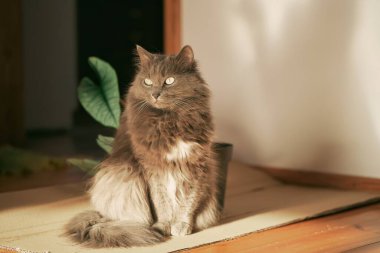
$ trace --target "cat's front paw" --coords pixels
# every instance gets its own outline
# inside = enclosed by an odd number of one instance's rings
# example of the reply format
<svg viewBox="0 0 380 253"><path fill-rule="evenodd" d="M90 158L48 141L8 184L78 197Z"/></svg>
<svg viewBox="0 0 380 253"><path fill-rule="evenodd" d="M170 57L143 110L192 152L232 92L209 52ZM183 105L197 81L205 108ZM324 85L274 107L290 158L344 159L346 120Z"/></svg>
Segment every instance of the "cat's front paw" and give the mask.
<svg viewBox="0 0 380 253"><path fill-rule="evenodd" d="M171 227L171 235L174 236L183 236L191 234L192 230L192 226L188 223L182 222L175 222Z"/></svg>
<svg viewBox="0 0 380 253"><path fill-rule="evenodd" d="M157 222L153 224L152 227L154 229L160 233L167 236L171 235L170 231L171 231L170 223L168 222Z"/></svg>

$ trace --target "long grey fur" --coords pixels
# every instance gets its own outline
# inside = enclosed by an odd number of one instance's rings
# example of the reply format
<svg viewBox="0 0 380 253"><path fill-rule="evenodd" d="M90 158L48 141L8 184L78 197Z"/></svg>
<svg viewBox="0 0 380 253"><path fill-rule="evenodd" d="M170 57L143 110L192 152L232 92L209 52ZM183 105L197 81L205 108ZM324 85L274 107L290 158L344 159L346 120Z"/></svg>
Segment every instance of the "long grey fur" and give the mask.
<svg viewBox="0 0 380 253"><path fill-rule="evenodd" d="M65 235L74 241L88 247L121 247L142 246L153 245L165 241L167 237L164 236L153 228L145 224L133 223L126 221L116 221L107 219L101 216L100 212L94 211L88 211L81 213L72 218L65 228Z"/></svg>
<svg viewBox="0 0 380 253"><path fill-rule="evenodd" d="M90 247L127 247L157 244L172 236L184 236L207 228L214 225L218 222L221 212L217 196L218 163L212 145L214 131L210 105L210 90L199 72L191 46L185 46L177 55L165 56L150 53L140 47L136 47L139 59L138 70L125 100L126 107L123 112L110 155L100 164L89 191L91 202L96 211L89 211L78 215L72 219L66 227L66 235L75 241Z"/></svg>

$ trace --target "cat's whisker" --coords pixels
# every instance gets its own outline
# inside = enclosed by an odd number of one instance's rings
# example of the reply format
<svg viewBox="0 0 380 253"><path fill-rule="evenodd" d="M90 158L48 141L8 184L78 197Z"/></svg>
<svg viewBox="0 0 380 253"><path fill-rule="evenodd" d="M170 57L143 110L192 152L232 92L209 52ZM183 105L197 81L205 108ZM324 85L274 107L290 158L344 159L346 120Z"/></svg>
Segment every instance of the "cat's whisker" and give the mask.
<svg viewBox="0 0 380 253"><path fill-rule="evenodd" d="M145 104L144 102L138 111L136 115L137 116L141 113L148 107L148 103L146 101Z"/></svg>
<svg viewBox="0 0 380 253"><path fill-rule="evenodd" d="M179 105L190 105L187 101L183 100L176 100L175 103Z"/></svg>
<svg viewBox="0 0 380 253"><path fill-rule="evenodd" d="M186 107L185 106L185 105L177 103L175 103L175 105L176 107L181 109L185 111L185 112L190 111L190 108Z"/></svg>
<svg viewBox="0 0 380 253"><path fill-rule="evenodd" d="M145 100L141 100L139 101L134 104L133 105L134 108L138 108L143 104L147 102Z"/></svg>
<svg viewBox="0 0 380 253"><path fill-rule="evenodd" d="M138 103L135 103L140 105L136 108L136 112L133 118L132 117L132 122L134 122L140 114L141 113L148 107L148 102L143 100Z"/></svg>
<svg viewBox="0 0 380 253"><path fill-rule="evenodd" d="M193 106L191 104L184 100L175 100L174 103L176 106L186 111L190 111L193 110Z"/></svg>

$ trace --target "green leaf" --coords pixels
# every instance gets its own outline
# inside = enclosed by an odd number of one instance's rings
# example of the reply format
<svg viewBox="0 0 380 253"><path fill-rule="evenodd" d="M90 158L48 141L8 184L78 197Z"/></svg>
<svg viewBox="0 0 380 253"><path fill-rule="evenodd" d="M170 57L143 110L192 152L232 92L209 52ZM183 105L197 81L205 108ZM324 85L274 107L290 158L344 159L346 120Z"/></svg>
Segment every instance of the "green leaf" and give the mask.
<svg viewBox="0 0 380 253"><path fill-rule="evenodd" d="M77 167L82 170L91 175L93 175L96 173L99 162L95 160L89 159L83 159L71 158L66 160L68 161L68 162L76 167Z"/></svg>
<svg viewBox="0 0 380 253"><path fill-rule="evenodd" d="M111 153L112 149L112 145L114 141L114 139L113 137L109 137L101 135L98 135L97 141L96 139L98 145L109 154Z"/></svg>
<svg viewBox="0 0 380 253"><path fill-rule="evenodd" d="M93 118L105 126L117 128L119 124L120 115L121 111L120 106L120 97L116 72L107 62L95 57L89 57L89 64L96 73L98 77L99 85L97 85L90 79L87 76L82 79L78 88L78 96L82 105Z"/></svg>

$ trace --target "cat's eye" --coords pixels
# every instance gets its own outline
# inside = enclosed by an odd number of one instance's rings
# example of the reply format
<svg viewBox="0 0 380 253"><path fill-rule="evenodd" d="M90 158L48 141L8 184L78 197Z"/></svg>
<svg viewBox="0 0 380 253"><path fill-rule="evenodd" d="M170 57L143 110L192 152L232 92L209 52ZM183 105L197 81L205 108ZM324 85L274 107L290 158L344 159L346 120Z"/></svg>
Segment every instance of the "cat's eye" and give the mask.
<svg viewBox="0 0 380 253"><path fill-rule="evenodd" d="M174 83L175 80L174 77L170 77L166 79L165 82L166 85L170 85Z"/></svg>
<svg viewBox="0 0 380 253"><path fill-rule="evenodd" d="M152 86L153 85L153 81L151 79L145 78L144 81L144 85L148 86Z"/></svg>

